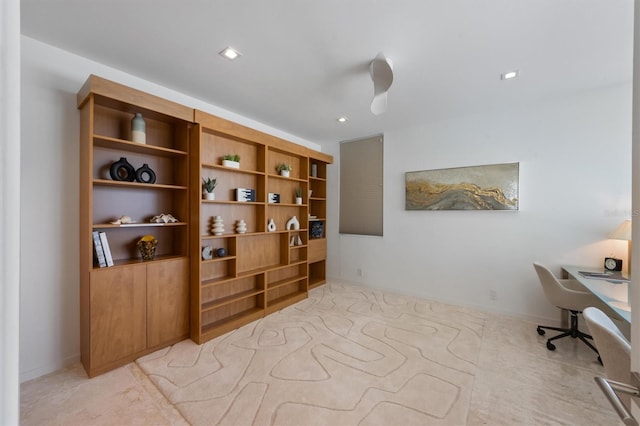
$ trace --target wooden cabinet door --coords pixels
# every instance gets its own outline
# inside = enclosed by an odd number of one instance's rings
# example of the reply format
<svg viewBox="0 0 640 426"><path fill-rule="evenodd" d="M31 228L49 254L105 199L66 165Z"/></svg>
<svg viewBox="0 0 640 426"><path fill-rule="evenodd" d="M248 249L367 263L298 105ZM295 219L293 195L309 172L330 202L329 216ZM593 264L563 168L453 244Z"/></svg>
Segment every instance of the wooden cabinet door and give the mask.
<svg viewBox="0 0 640 426"><path fill-rule="evenodd" d="M147 331L148 347L153 347L181 337L187 337L189 333L189 282L188 257L174 260L150 263L147 267Z"/></svg>
<svg viewBox="0 0 640 426"><path fill-rule="evenodd" d="M91 368L94 369L114 361L130 356L146 348L146 265L132 265L92 271L90 287L91 333Z"/></svg>

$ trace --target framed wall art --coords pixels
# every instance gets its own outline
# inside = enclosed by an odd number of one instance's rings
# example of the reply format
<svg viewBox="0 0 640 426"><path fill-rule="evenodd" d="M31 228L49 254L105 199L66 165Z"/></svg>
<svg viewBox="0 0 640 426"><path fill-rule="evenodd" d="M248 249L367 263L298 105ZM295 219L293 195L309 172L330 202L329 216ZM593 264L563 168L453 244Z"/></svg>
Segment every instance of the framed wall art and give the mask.
<svg viewBox="0 0 640 426"><path fill-rule="evenodd" d="M519 210L519 163L498 164L463 167L409 172L405 172L406 199L405 204L405 210Z"/></svg>

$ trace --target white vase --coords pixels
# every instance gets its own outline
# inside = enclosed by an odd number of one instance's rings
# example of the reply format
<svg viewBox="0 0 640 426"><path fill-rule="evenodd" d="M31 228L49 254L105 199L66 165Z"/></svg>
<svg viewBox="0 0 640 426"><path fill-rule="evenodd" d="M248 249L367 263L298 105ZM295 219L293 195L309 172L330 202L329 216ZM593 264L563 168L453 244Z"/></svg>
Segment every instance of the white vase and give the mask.
<svg viewBox="0 0 640 426"><path fill-rule="evenodd" d="M290 171L288 170L281 170L280 173L281 176L285 177L289 177L290 173Z"/></svg>
<svg viewBox="0 0 640 426"><path fill-rule="evenodd" d="M244 220L238 220L236 224L236 232L240 234L242 234L246 233L247 228Z"/></svg>
<svg viewBox="0 0 640 426"><path fill-rule="evenodd" d="M203 192L203 199L206 200L215 200L215 193L211 192L205 192L207 191Z"/></svg>
<svg viewBox="0 0 640 426"><path fill-rule="evenodd" d="M270 232L274 232L276 229L276 225L273 218L270 218L267 225L267 231Z"/></svg>
<svg viewBox="0 0 640 426"><path fill-rule="evenodd" d="M296 216L293 216L286 224L286 229L289 230L293 229L294 230L299 230L300 228L300 224Z"/></svg>
<svg viewBox="0 0 640 426"><path fill-rule="evenodd" d="M224 232L224 227L223 220L221 216L215 216L213 221L212 232L215 235L222 235Z"/></svg>
<svg viewBox="0 0 640 426"><path fill-rule="evenodd" d="M295 204L300 205L302 205L303 201L302 197L296 197L295 200Z"/></svg>
<svg viewBox="0 0 640 426"><path fill-rule="evenodd" d="M132 141L137 143L146 144L146 126L145 122L141 113L136 113L131 123L131 137Z"/></svg>

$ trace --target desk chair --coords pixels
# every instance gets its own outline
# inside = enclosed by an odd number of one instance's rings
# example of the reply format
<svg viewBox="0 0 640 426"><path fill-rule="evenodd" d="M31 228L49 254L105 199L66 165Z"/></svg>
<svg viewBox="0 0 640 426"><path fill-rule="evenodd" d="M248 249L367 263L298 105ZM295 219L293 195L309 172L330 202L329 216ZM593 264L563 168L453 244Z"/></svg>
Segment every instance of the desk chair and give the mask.
<svg viewBox="0 0 640 426"><path fill-rule="evenodd" d="M583 332L578 329L578 314L588 307L593 306L597 307L617 317L615 313L577 281L570 279L557 279L550 270L538 262L534 262L533 264L544 292L548 300L558 308L568 310L571 314L570 328L563 328L538 325L537 329L538 335L545 335L545 330L552 330L562 332L560 334L548 339L546 345L548 350L555 350L556 346L551 341L566 337L578 338L594 351L598 354L598 349L588 340L593 340L592 336Z"/></svg>
<svg viewBox="0 0 640 426"><path fill-rule="evenodd" d="M596 345L599 349L600 356L604 366L607 378L619 382L626 383L630 383L630 359L631 347L630 343L609 317L599 309L594 307L588 307L583 312L584 319ZM619 396L629 410L631 396L627 394L622 394Z"/></svg>

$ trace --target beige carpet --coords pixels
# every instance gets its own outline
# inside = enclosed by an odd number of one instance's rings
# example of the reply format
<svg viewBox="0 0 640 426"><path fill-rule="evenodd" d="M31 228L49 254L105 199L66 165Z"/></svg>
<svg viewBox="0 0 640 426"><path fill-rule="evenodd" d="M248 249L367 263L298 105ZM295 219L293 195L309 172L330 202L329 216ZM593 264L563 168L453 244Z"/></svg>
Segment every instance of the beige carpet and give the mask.
<svg viewBox="0 0 640 426"><path fill-rule="evenodd" d="M188 340L139 359L137 363L190 423L197 425L213 424L340 425L406 424L462 424L466 423L484 321L483 314L462 308L410 298L354 286L328 284L310 292L309 299L199 346Z"/></svg>

